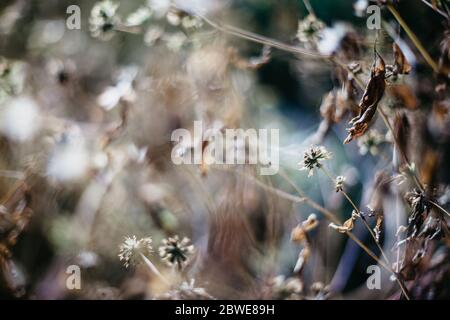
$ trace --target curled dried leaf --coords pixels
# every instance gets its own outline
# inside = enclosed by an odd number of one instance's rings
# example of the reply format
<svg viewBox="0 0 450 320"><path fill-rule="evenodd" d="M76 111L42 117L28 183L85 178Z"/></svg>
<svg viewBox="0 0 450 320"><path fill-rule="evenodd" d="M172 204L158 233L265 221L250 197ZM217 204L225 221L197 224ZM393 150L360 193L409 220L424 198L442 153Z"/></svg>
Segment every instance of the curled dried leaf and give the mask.
<svg viewBox="0 0 450 320"><path fill-rule="evenodd" d="M366 132L373 117L377 109L378 104L383 96L386 85L385 81L386 67L385 63L381 56L377 54L379 58L379 65L374 65L371 71L370 79L366 87L365 91L359 104L360 110L359 115L351 120L352 127L348 129L349 133L343 144L351 142L352 140L361 136Z"/></svg>

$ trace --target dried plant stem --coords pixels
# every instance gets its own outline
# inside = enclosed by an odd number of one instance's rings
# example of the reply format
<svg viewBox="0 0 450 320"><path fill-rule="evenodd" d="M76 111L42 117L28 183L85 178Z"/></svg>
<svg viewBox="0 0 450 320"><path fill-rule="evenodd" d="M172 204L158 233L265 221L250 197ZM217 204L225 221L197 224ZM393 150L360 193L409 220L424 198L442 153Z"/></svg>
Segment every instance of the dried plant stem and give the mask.
<svg viewBox="0 0 450 320"><path fill-rule="evenodd" d="M311 51L291 45L275 40L232 26L213 21L206 17L198 13L194 14L203 20L207 23L207 24L216 29L222 32L244 39L261 44L265 45L285 51L297 54L305 55L316 58L329 59L330 56L321 54L317 52Z"/></svg>
<svg viewBox="0 0 450 320"><path fill-rule="evenodd" d="M423 57L433 70L436 74L439 70L437 63L433 60L429 54L420 41L414 33L403 19L399 13L392 4L388 3L386 6L391 13L403 29L404 29L408 36L414 44L419 51Z"/></svg>
<svg viewBox="0 0 450 320"><path fill-rule="evenodd" d="M394 140L395 145L396 145L399 152L402 156L407 166L411 168L411 164L407 156L400 147L400 144L390 123L387 116L384 112L380 106L377 110L378 110L384 122L391 133ZM423 192L424 192L424 188L422 184L417 176L415 172L412 174L413 180L418 188Z"/></svg>
<svg viewBox="0 0 450 320"><path fill-rule="evenodd" d="M162 275L156 267L144 254L140 253L140 255L146 266L163 282L168 285L169 285L169 283L166 278Z"/></svg>

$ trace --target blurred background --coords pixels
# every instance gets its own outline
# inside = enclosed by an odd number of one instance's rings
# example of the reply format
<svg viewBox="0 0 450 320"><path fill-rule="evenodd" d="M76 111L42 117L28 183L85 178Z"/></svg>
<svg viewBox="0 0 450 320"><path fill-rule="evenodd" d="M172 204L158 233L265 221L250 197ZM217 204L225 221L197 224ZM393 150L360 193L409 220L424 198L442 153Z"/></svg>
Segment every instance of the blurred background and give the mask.
<svg viewBox="0 0 450 320"><path fill-rule="evenodd" d="M430 6L419 0L394 1L394 6L441 69L435 73L386 7L381 5L381 31L367 29L367 1L333 0L296 0L72 1L2 0L0 4L0 270L0 299L203 299L396 299L404 297L391 273L381 268L381 290L369 290L367 266L379 264L349 237L330 228L324 209L344 222L352 216L352 206L320 169L310 178L299 164L311 144L323 145L334 155L323 164L333 176L345 176L345 190L364 213L372 230L382 215L379 243L395 269L402 275L412 299L448 299L450 286L448 218L441 210L425 208L420 213L428 229L421 233L414 249L397 243L406 236L397 235L400 225L411 226L412 209L406 195L414 189L392 137L381 118L375 117L366 135L343 146L350 119L356 115L363 91L349 74L349 68L367 84L376 48L388 65L394 65L393 41L398 43L412 69L408 75L391 75L382 104L394 131L420 180L427 186L426 199L432 200L448 211L450 198L448 69L450 58L448 2L444 0ZM171 160L171 133L178 128L192 129L194 120L202 120L208 128L276 128L280 130L280 175L268 177L259 176L256 166L218 166L174 165ZM152 238L153 252L147 256L167 281L151 272L145 262L125 267L118 255L125 237ZM159 249L165 237L189 238L195 250L171 252L183 256L182 263L166 264ZM243 38L241 30L254 33L318 54L313 56L278 49ZM379 248L359 219L351 232L380 258ZM81 290L68 290L66 268L72 264L81 267ZM318 224L297 242L290 232L313 213ZM66 11L71 4L80 7L80 29L69 30L69 19L76 11ZM133 254L142 248L133 246Z"/></svg>

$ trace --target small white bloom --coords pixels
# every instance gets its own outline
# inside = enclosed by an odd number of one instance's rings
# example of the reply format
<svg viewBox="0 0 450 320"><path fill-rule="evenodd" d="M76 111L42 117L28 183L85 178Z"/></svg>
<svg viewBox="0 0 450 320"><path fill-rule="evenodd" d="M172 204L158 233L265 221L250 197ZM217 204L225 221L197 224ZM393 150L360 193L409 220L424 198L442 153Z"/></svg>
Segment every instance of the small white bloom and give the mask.
<svg viewBox="0 0 450 320"><path fill-rule="evenodd" d="M78 141L69 138L68 141L62 141L56 146L50 158L47 168L47 174L54 179L60 182L72 182L83 178L87 173L90 163L89 155L82 140Z"/></svg>

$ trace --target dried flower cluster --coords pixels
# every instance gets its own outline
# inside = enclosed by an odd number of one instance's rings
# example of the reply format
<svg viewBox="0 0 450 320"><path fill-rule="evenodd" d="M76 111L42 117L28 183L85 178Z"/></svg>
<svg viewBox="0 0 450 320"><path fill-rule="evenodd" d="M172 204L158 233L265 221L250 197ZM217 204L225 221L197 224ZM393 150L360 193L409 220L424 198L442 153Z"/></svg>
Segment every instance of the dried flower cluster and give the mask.
<svg viewBox="0 0 450 320"><path fill-rule="evenodd" d="M300 170L308 170L308 178L314 174L314 170L322 167L322 161L326 160L331 159L332 153L327 151L326 147L320 146L311 146L304 154L303 161L299 164L302 166Z"/></svg>

